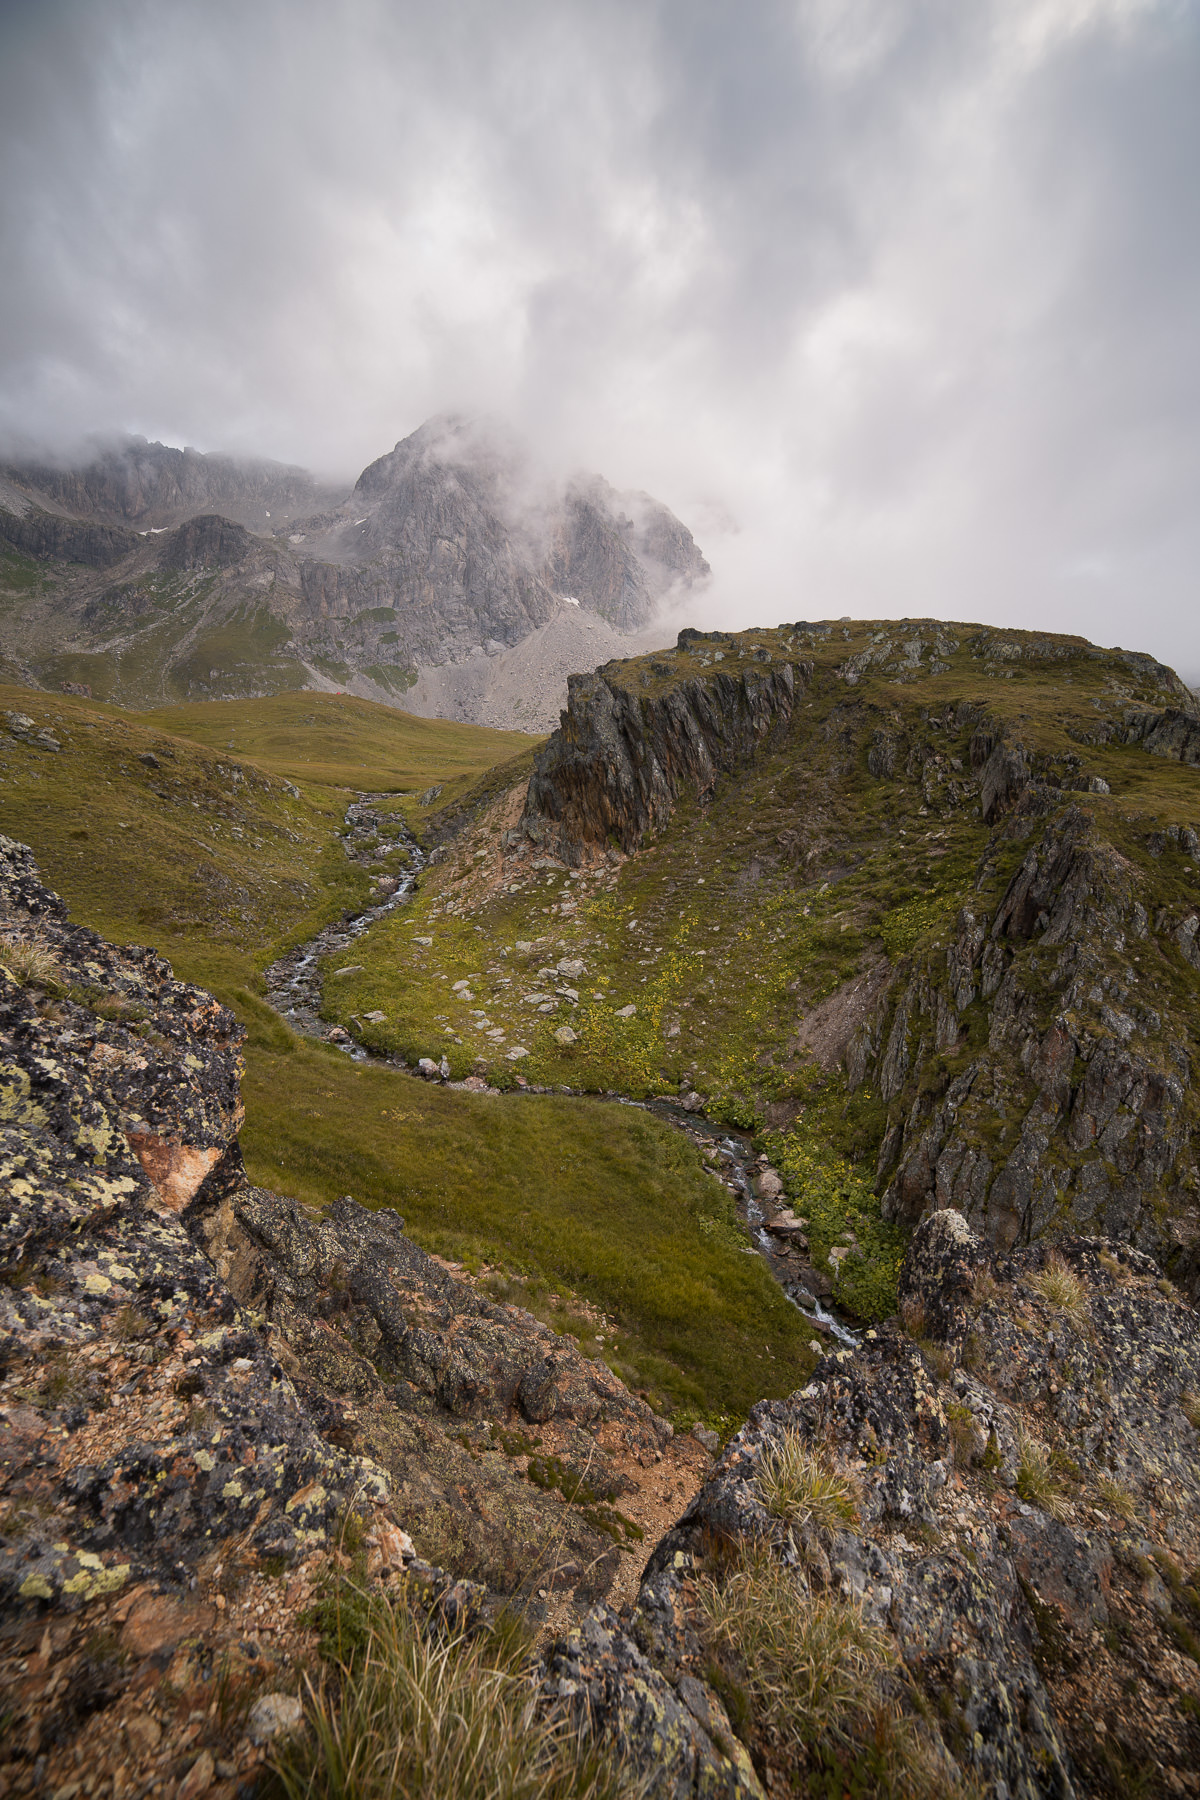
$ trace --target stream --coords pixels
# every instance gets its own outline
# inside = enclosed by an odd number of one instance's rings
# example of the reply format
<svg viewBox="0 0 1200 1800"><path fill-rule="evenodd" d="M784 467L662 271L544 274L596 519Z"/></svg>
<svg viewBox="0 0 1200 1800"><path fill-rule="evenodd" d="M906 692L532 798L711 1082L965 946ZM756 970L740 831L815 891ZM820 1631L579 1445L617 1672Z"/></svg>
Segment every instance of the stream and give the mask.
<svg viewBox="0 0 1200 1800"><path fill-rule="evenodd" d="M344 952L373 925L406 902L427 859L398 812L388 810L375 802L388 797L362 795L347 808L346 823L350 833L345 841L348 859L367 870L384 860L379 855L381 829L390 826L396 835L390 842L402 844L408 855L404 872L383 877L389 888L376 904L324 927L318 934L266 968L267 1000L292 1029L303 1035L328 1039L328 1029L320 1017L322 980L320 966L324 958ZM369 1060L368 1050L350 1039L337 1046L356 1061Z"/></svg>
<svg viewBox="0 0 1200 1800"><path fill-rule="evenodd" d="M404 847L407 861L402 873L377 876L382 896L372 906L327 925L311 939L268 967L265 973L268 1002L296 1033L330 1041L328 1028L320 1016L323 959L345 952L374 924L405 904L427 859L398 812L387 808L389 796L361 795L347 808L345 849L349 859L366 870L377 868L387 859L379 854L383 842ZM854 1349L861 1338L814 1290L821 1280L810 1267L796 1268L797 1257L766 1230L764 1206L752 1187L757 1162L747 1136L715 1126L677 1104L663 1100L641 1101L622 1096L577 1094L578 1100L603 1100L646 1111L688 1136L701 1152L715 1152L723 1168L709 1170L729 1188L752 1242L745 1253L759 1254L786 1296L818 1333ZM355 1061L375 1060L374 1054L347 1035L336 1047ZM517 1088L516 1093L573 1092L568 1089Z"/></svg>

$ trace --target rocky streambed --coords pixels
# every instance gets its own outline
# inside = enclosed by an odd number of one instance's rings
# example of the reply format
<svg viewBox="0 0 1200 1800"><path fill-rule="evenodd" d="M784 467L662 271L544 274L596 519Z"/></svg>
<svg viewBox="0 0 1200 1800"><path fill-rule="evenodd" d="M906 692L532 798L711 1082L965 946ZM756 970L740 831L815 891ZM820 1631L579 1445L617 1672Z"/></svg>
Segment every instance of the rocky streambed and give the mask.
<svg viewBox="0 0 1200 1800"><path fill-rule="evenodd" d="M377 897L371 906L332 923L268 967L265 974L268 1001L293 1029L303 1035L331 1039L354 1058L364 1059L369 1053L343 1032L336 1035L321 1021L322 960L346 950L373 925L406 902L427 859L398 810L387 808L388 796L360 794L347 810L345 847L348 859L365 869L385 870L374 876ZM405 864L398 873L389 867L398 848L405 853Z"/></svg>

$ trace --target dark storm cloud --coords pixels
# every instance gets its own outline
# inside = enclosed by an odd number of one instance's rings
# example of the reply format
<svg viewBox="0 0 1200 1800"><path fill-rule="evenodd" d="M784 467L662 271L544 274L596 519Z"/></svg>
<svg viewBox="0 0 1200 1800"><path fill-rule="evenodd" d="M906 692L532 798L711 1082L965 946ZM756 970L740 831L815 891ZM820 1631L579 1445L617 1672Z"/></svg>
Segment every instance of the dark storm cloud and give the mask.
<svg viewBox="0 0 1200 1800"><path fill-rule="evenodd" d="M696 0L411 4L388 0L179 0L171 6L123 0L11 0L0 12L0 429L64 446L89 431L115 429L286 458L349 475L437 409L489 409L532 434L548 456L656 490L696 525L718 573L706 607L722 622L854 612L1000 618L1146 646L1200 673L1196 492L1200 466L1200 181L1200 12L1192 0L819 0L733 6Z"/></svg>

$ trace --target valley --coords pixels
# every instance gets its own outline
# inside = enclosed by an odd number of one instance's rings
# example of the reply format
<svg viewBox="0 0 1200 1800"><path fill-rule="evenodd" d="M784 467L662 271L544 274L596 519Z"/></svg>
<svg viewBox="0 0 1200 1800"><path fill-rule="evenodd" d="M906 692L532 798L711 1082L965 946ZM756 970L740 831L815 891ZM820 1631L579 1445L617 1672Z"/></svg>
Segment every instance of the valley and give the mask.
<svg viewBox="0 0 1200 1800"><path fill-rule="evenodd" d="M17 1620L0 1671L24 1709L10 1792L64 1774L86 1714L48 1730L38 1642L60 1646L96 1689L106 1781L200 1780L229 1799L264 1760L326 1775L314 1720L360 1703L361 1647L409 1616L467 1636L501 1668L515 1609L528 1691L612 1758L612 1792L640 1783L675 1800L792 1793L1110 1795L1196 1792L1200 1721L1200 1204L1194 1084L1200 969L1200 714L1188 689L1153 658L1058 636L911 620L798 622L739 634L699 632L573 678L564 719L548 739L414 717L351 695L292 692L131 712L76 695L0 689L7 1168L13 1202L0 1303L0 1412L14 1449L0 1528L0 1578ZM289 1701L313 1665L329 1673L292 1752L248 1725L257 1696ZM245 1685L242 1711L205 1711L219 1668ZM149 1750L129 1736L134 1691L155 1723Z"/></svg>

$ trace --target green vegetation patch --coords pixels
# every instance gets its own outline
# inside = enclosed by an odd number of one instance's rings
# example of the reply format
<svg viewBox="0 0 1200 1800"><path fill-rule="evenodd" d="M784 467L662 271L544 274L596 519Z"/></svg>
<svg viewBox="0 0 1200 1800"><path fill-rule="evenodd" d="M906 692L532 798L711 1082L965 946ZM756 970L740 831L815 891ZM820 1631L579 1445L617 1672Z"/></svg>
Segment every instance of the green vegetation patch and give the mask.
<svg viewBox="0 0 1200 1800"><path fill-rule="evenodd" d="M167 675L167 690L180 699L187 699L217 683L226 693L231 686L240 687L248 694L260 692L264 687L275 691L298 688L304 681L304 668L292 649L291 632L266 606L255 609L240 607L190 645L186 655L174 662Z"/></svg>
<svg viewBox="0 0 1200 1800"><path fill-rule="evenodd" d="M349 1191L362 1205L395 1207L413 1238L429 1250L478 1268L486 1262L586 1296L616 1321L616 1342L605 1350L615 1372L665 1405L742 1415L761 1395L790 1393L812 1366L808 1328L755 1255L704 1226L730 1198L704 1170L691 1144L669 1126L631 1109L556 1096L492 1097L460 1093L416 1082L390 1068L351 1063L334 1051L300 1042L285 1056L251 1044L244 1087L248 1120L241 1140L251 1178L317 1207Z"/></svg>
<svg viewBox="0 0 1200 1800"><path fill-rule="evenodd" d="M306 937L349 906L366 904L370 882L343 854L340 835L346 796L310 784L301 797L248 760L207 749L115 707L8 687L0 689L0 710L24 713L61 744L58 753L0 733L0 821L6 834L33 846L45 880L66 898L75 917L119 943L151 943L171 958L182 978L203 982L227 1000L256 986L261 968L284 948Z"/></svg>
<svg viewBox="0 0 1200 1800"><path fill-rule="evenodd" d="M807 1111L790 1131L769 1136L768 1147L795 1212L807 1219L810 1249L815 1264L831 1273L837 1302L863 1321L874 1322L896 1313L897 1283L908 1236L902 1229L883 1220L879 1199L864 1172L838 1154L829 1142L817 1107L811 1117Z"/></svg>

